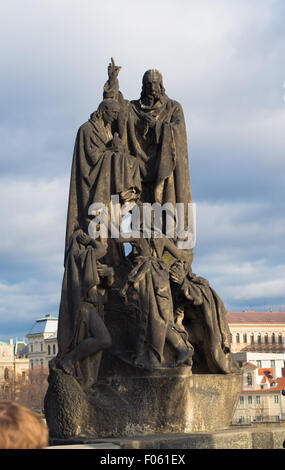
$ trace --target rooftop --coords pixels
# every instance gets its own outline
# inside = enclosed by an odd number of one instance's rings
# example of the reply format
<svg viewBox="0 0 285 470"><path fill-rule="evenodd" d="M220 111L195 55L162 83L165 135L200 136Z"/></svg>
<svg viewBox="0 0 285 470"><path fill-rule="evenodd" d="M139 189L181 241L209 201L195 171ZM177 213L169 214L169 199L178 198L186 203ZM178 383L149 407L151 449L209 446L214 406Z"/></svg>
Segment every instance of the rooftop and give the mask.
<svg viewBox="0 0 285 470"><path fill-rule="evenodd" d="M37 335L47 333L55 334L57 330L58 322L58 318L49 314L46 315L46 316L37 320L36 321L31 329L27 335L27 336L32 335Z"/></svg>
<svg viewBox="0 0 285 470"><path fill-rule="evenodd" d="M285 390L285 377L280 377L272 380L269 382L273 385L269 387L270 388L256 389L252 390L250 389L242 390L242 393L250 393L248 394L255 392L261 393L265 393L272 392L281 391Z"/></svg>
<svg viewBox="0 0 285 470"><path fill-rule="evenodd" d="M285 324L285 312L266 312L246 311L241 312L228 312L228 323L231 324L256 324L254 323L260 324L264 323L269 324Z"/></svg>

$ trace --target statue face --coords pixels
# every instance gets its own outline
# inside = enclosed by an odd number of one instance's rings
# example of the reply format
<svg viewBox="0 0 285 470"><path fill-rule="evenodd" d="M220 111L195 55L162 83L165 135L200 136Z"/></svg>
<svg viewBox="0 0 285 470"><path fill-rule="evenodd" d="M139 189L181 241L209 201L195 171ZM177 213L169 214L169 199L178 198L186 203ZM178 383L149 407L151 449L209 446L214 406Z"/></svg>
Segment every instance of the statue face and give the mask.
<svg viewBox="0 0 285 470"><path fill-rule="evenodd" d="M110 105L106 106L105 106L103 110L102 115L104 122L107 123L111 124L112 122L118 118L118 113L119 115L118 109Z"/></svg>
<svg viewBox="0 0 285 470"><path fill-rule="evenodd" d="M145 93L147 96L151 96L155 98L155 99L159 99L161 95L161 87L160 80L156 77L155 76L153 77L149 76L146 80L144 85L145 91Z"/></svg>

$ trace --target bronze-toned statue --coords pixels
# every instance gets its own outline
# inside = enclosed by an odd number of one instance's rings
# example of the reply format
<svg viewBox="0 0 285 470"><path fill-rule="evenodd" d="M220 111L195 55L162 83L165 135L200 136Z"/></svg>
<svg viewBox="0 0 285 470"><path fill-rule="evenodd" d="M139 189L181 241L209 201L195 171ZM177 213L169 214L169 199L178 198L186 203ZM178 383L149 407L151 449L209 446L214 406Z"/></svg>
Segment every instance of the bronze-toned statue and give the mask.
<svg viewBox="0 0 285 470"><path fill-rule="evenodd" d="M213 398L213 405L218 406L215 417L223 426L228 419L237 396L240 370L231 353L225 306L206 280L192 273L193 245L191 198L186 130L182 106L166 95L161 72L152 68L143 75L141 97L137 100L127 101L119 89L118 75L121 69L112 58L108 68L108 79L103 88L103 99L98 108L80 128L76 137L72 167L66 233L65 268L63 280L58 329L58 355L50 364L49 386L45 401L46 416L52 435L63 438L88 434L92 436L129 435L131 429L139 432L183 432L188 429L214 428L205 423L205 419L193 418L196 405L208 389L208 377L232 376ZM227 416L220 418L219 409L223 409L225 391L228 386L232 399ZM130 218L130 227L126 232L122 224L126 213ZM197 390L205 390L200 396Z"/></svg>

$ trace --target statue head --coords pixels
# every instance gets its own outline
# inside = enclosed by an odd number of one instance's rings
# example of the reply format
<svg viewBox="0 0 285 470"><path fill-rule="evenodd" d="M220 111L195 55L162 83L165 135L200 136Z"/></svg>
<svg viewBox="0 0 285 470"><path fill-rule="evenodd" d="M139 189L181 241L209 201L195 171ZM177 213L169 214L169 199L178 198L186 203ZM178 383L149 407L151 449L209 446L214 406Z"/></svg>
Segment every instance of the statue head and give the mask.
<svg viewBox="0 0 285 470"><path fill-rule="evenodd" d="M115 120L119 117L118 116L120 109L119 103L116 100L108 98L109 99L104 99L99 105L98 109L97 110L97 116L103 119L104 123L106 124L110 124Z"/></svg>
<svg viewBox="0 0 285 470"><path fill-rule="evenodd" d="M165 89L163 85L163 80L162 75L158 70L154 69L149 69L151 70L146 71L144 75L143 74L142 87L141 98L146 97L152 97L157 100L158 99L163 95L165 95Z"/></svg>

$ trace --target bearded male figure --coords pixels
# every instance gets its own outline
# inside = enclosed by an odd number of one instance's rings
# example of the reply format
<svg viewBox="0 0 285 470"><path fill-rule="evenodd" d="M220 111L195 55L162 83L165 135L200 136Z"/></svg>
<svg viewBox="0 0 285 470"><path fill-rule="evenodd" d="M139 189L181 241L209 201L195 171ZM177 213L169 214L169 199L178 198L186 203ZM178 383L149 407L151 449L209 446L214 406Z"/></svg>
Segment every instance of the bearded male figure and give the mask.
<svg viewBox="0 0 285 470"><path fill-rule="evenodd" d="M151 203L155 202L160 204L171 203L175 212L177 203L184 203L184 224L183 229L188 230L188 204L192 202L190 186L188 156L186 128L183 111L181 105L166 95L161 73L157 69L152 69L145 72L142 82L142 90L140 100L126 101L120 91L117 76L121 67L116 67L113 59L108 69L109 79L104 86L104 97L117 99L121 107L118 120L119 132L123 142L128 146L129 152L137 158L139 162L142 185L141 201ZM188 261L192 260L192 250L188 250Z"/></svg>

